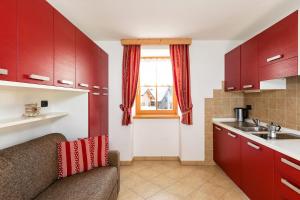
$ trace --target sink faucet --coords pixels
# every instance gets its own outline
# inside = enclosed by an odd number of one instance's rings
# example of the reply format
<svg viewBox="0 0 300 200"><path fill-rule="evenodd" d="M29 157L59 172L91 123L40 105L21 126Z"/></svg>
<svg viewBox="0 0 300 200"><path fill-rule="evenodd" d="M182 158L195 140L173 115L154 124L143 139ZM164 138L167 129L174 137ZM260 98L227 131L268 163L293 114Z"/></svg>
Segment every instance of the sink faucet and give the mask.
<svg viewBox="0 0 300 200"><path fill-rule="evenodd" d="M254 119L253 117L252 121L254 122L255 126L259 126L260 124L260 120L258 119Z"/></svg>

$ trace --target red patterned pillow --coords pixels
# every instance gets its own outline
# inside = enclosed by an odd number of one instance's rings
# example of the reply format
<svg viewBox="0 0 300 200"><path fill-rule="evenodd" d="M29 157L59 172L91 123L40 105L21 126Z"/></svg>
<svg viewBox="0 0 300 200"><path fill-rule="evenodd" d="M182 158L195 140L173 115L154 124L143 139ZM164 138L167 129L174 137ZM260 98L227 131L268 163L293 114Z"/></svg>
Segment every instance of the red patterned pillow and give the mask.
<svg viewBox="0 0 300 200"><path fill-rule="evenodd" d="M91 151L92 165L94 167L108 166L108 136L106 135L100 135L102 136L98 136L89 138L91 147Z"/></svg>
<svg viewBox="0 0 300 200"><path fill-rule="evenodd" d="M68 176L87 171L91 169L92 169L92 161L90 149L90 144L88 139L81 139L83 140L69 141L62 142L57 144L58 158L58 178L62 178Z"/></svg>

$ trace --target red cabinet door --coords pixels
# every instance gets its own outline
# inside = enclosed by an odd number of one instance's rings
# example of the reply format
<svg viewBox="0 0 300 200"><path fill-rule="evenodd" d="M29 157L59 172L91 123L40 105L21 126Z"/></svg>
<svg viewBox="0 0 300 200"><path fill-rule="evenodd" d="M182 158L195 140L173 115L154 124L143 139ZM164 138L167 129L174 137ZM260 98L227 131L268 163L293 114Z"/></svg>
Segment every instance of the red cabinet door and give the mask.
<svg viewBox="0 0 300 200"><path fill-rule="evenodd" d="M225 91L236 91L240 90L240 79L241 73L240 75L241 67L241 55L240 46L232 50L225 55Z"/></svg>
<svg viewBox="0 0 300 200"><path fill-rule="evenodd" d="M100 111L101 101L100 97L101 98L100 94L98 94L94 92L90 92L89 95L89 137L98 136L101 134L100 120L100 116L99 114L101 110Z"/></svg>
<svg viewBox="0 0 300 200"><path fill-rule="evenodd" d="M2 0L0 4L0 27L1 25L0 37L0 80L16 81L16 77L17 49L17 0Z"/></svg>
<svg viewBox="0 0 300 200"><path fill-rule="evenodd" d="M19 51L18 77L18 81L32 83L49 85L53 85L53 9L46 1L38 0L19 0L18 11Z"/></svg>
<svg viewBox="0 0 300 200"><path fill-rule="evenodd" d="M71 87L71 88L75 87L75 28L65 17L55 10L54 11L54 86Z"/></svg>
<svg viewBox="0 0 300 200"><path fill-rule="evenodd" d="M280 153L276 152L275 161L275 184L276 198L274 198L278 200L291 199L296 200L300 200L300 193L299 195L300 187L300 161L298 160L293 159L287 156Z"/></svg>
<svg viewBox="0 0 300 200"><path fill-rule="evenodd" d="M242 188L249 198L255 200L259 200L274 199L274 151L260 144L258 144L246 138L242 138L241 143L241 150L242 148L241 157L241 182Z"/></svg>
<svg viewBox="0 0 300 200"><path fill-rule="evenodd" d="M241 142L241 136L230 131L226 130L224 130L224 135L225 135L223 143L224 148L222 153L224 158L224 164L225 168L224 170L229 177L239 186L241 186L241 150L240 146Z"/></svg>
<svg viewBox="0 0 300 200"><path fill-rule="evenodd" d="M93 51L92 45L92 41L84 34L80 31L81 30L76 29L76 88L84 89L88 89L92 83L93 78L92 75L93 59L93 55L92 51Z"/></svg>
<svg viewBox="0 0 300 200"><path fill-rule="evenodd" d="M241 45L241 88L244 90L258 89L260 88L259 83L258 62L258 42L257 37L254 37Z"/></svg>
<svg viewBox="0 0 300 200"><path fill-rule="evenodd" d="M108 101L109 95L108 78L109 74L108 73L108 56L102 49L101 52L101 87L102 85L101 92L101 133L104 134L110 134L108 133L109 129L109 106Z"/></svg>
<svg viewBox="0 0 300 200"><path fill-rule="evenodd" d="M224 136L224 130L223 128L216 125L214 125L213 128L213 158L214 160L220 167L224 169L224 161L223 156L224 144L223 142L225 137Z"/></svg>
<svg viewBox="0 0 300 200"><path fill-rule="evenodd" d="M259 72L260 80L265 80L286 77L290 76L294 76L298 74L298 63L297 59L298 53L298 11L296 11L263 32L258 36L259 40L258 42L259 62Z"/></svg>

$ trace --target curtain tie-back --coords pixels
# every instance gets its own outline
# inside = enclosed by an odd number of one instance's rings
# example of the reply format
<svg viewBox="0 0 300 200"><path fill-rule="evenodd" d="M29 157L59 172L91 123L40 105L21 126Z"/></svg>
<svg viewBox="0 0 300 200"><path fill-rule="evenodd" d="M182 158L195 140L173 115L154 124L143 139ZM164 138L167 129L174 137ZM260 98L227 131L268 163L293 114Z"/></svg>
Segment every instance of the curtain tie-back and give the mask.
<svg viewBox="0 0 300 200"><path fill-rule="evenodd" d="M193 105L189 107L183 111L182 112L183 115L187 114L192 112L193 106Z"/></svg>
<svg viewBox="0 0 300 200"><path fill-rule="evenodd" d="M122 104L121 103L120 108L123 112L126 112L130 114L131 113L131 109L129 107L125 106Z"/></svg>

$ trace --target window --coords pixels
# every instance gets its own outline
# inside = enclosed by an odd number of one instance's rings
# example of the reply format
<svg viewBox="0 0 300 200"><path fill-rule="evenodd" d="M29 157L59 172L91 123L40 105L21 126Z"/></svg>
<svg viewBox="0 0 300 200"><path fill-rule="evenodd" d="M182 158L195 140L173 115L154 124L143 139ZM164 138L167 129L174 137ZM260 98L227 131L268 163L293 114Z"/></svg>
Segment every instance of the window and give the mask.
<svg viewBox="0 0 300 200"><path fill-rule="evenodd" d="M176 98L174 94L173 79L172 70L172 66L169 54L167 56L161 57L155 56L145 56L141 57L140 70L138 87L136 99L136 113L137 117L177 117L177 102Z"/></svg>

